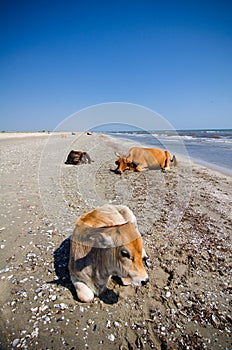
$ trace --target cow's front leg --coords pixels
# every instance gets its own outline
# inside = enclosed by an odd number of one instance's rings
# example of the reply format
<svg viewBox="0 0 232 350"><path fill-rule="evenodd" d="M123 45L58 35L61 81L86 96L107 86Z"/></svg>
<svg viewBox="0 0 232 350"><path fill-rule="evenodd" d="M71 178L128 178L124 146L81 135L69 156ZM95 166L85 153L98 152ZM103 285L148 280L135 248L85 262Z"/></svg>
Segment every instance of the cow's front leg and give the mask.
<svg viewBox="0 0 232 350"><path fill-rule="evenodd" d="M138 165L137 166L135 169L136 173L137 172L145 171L147 169L145 167Z"/></svg>
<svg viewBox="0 0 232 350"><path fill-rule="evenodd" d="M76 290L78 299L83 302L91 302L94 298L94 294L92 290L84 283L79 281L75 276L71 276L71 280Z"/></svg>
<svg viewBox="0 0 232 350"><path fill-rule="evenodd" d="M121 278L122 284L125 286L131 285L131 279L129 278Z"/></svg>

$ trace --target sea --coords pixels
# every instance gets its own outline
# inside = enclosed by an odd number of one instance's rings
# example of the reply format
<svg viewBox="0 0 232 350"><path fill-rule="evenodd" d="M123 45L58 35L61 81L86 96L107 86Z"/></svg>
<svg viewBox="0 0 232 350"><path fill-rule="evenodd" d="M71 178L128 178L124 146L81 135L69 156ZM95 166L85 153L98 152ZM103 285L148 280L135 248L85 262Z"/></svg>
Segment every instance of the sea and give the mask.
<svg viewBox="0 0 232 350"><path fill-rule="evenodd" d="M114 137L125 138L139 143L144 146L164 148L169 150L173 154L179 155L187 157L197 163L219 171L222 173L232 176L232 129L220 129L215 130L181 130L173 131L175 130L147 131L130 131L110 132L109 134Z"/></svg>

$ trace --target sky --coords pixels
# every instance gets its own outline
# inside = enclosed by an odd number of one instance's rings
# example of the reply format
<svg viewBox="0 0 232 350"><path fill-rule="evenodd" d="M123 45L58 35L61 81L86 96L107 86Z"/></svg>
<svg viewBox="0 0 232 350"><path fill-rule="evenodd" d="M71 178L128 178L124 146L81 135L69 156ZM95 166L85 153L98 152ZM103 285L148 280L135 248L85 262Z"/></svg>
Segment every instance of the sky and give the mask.
<svg viewBox="0 0 232 350"><path fill-rule="evenodd" d="M153 1L146 0L80 1L54 1L0 0L0 131L24 131L53 130L70 116L81 110L97 105L113 102L133 104L155 111L176 129L197 129L232 128L232 2L223 0ZM109 117L108 123L118 122L117 117ZM81 128L82 122L79 117L78 122ZM134 122L138 124L136 114Z"/></svg>

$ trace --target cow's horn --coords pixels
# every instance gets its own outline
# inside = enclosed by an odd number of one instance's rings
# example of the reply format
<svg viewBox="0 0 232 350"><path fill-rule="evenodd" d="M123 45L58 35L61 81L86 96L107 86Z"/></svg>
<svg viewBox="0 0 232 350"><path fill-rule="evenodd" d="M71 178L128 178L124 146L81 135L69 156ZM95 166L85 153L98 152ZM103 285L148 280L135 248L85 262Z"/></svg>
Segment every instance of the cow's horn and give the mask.
<svg viewBox="0 0 232 350"><path fill-rule="evenodd" d="M120 154L116 152L115 151L115 155L118 157L120 157Z"/></svg>

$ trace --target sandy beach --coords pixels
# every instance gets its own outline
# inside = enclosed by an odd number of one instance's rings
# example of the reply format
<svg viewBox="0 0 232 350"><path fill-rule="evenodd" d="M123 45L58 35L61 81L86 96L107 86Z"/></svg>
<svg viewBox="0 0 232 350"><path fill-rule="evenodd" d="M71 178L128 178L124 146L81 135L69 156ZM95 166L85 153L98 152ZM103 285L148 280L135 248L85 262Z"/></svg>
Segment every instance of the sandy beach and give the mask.
<svg viewBox="0 0 232 350"><path fill-rule="evenodd" d="M115 169L116 152L125 153L134 143L95 133L91 135L74 133L48 134L5 134L0 134L1 162L0 166L1 180L0 248L1 253L0 268L0 299L1 309L0 326L1 330L0 349L14 348L39 350L54 349L78 350L83 349L141 349L174 350L195 349L222 350L231 349L232 318L231 313L231 237L232 177L193 163L188 159L179 159L178 166L165 173L155 170L138 173L126 172L121 176L115 174L109 169ZM112 280L105 294L88 305L78 301L68 276L69 238L78 216L106 202L114 204L125 204L134 212L150 261L150 266L147 270L150 282L141 288L125 287ZM93 163L78 166L64 165L66 158L71 149L87 151L92 159Z"/></svg>

